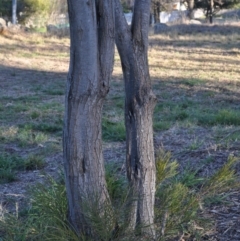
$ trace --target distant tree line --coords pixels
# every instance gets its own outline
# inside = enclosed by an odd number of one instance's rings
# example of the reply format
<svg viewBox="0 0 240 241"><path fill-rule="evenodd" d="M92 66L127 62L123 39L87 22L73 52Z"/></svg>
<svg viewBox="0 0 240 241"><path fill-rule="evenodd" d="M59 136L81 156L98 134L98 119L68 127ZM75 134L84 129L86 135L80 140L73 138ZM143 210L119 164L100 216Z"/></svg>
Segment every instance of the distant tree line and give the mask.
<svg viewBox="0 0 240 241"><path fill-rule="evenodd" d="M47 17L48 17L55 13L66 13L67 11L67 1L65 0L17 0L17 18L19 23L23 23L30 17L35 14L43 15ZM10 20L12 15L12 0L1 0L0 3L0 17L2 17L6 18Z"/></svg>
<svg viewBox="0 0 240 241"><path fill-rule="evenodd" d="M189 12L188 13L189 18L192 19L193 17L193 10L198 9L204 9L207 18L209 19L210 23L212 23L213 17L219 10L224 9L228 9L240 7L240 0L180 0L181 4L185 5ZM152 0L152 11L151 11L154 18L154 22L156 23L160 22L159 17L159 13L162 11L167 11L171 10L168 7L170 2L171 3L178 2L175 0Z"/></svg>

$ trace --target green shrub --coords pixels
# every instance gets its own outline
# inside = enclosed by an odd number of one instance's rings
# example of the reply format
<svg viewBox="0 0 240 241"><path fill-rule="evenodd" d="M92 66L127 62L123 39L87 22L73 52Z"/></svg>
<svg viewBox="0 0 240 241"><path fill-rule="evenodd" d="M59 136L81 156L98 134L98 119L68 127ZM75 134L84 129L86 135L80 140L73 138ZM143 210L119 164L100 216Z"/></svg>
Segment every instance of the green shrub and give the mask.
<svg viewBox="0 0 240 241"><path fill-rule="evenodd" d="M220 204L225 200L226 196L223 192L235 187L239 186L238 177L234 169L235 165L239 159L230 155L225 165L221 168L212 176L208 178L202 178L197 176L197 171L188 168L182 173L177 173L177 162L172 160L171 153L161 150L157 155L156 162L157 187L156 194L156 200L155 215L157 230L159 234L159 240L175 240L175 238L179 237L179 233L189 233L191 240L202 240L202 234L210 227L212 223L202 218L200 214L202 208L204 208L202 204L210 205L211 203ZM201 230L196 229L196 224L202 228Z"/></svg>
<svg viewBox="0 0 240 241"><path fill-rule="evenodd" d="M113 208L109 203L105 205L100 216L98 205L93 202L88 202L84 203L84 207L88 220L94 228L95 239L88 238L82 235L77 235L71 227L67 219L67 202L65 186L63 182L57 182L50 178L46 184L39 184L31 190L31 203L30 207L26 212L15 215L7 214L0 219L0 240L9 241L22 241L31 240L40 241L44 240L61 241L86 241L101 240L123 241L128 240L151 240L144 237L143 239L135 233L129 232L128 225L124 215L128 210L126 203L120 202L114 202L116 206ZM187 233L190 239L198 241L202 240L203 235L206 230L211 227L211 222L204 220L201 216L202 203L208 205L212 203L218 204L223 202L226 195L221 193L225 190L234 187L238 180L234 170L234 166L238 160L234 156L229 156L227 163L211 177L203 180L201 187L189 187L178 178L177 165L176 161L172 160L171 153L163 150L160 150L156 159L157 183L155 213L155 220L157 235L159 241L174 240L178 240L181 234ZM112 200L121 200L124 195L125 182L119 172L118 167L114 164L108 164L106 167L106 180L109 192Z"/></svg>

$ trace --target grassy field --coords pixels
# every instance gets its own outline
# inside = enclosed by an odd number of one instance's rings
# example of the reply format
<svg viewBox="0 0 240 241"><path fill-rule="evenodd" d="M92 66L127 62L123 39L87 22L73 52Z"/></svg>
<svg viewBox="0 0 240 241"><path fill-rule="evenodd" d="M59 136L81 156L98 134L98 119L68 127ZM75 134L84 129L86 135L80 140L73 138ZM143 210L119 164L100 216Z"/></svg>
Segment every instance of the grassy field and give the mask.
<svg viewBox="0 0 240 241"><path fill-rule="evenodd" d="M179 164L180 178L187 187L197 187L203 178L208 178L227 162L229 155L239 158L240 134L240 27L234 25L216 27L202 26L172 26L162 34L150 36L149 51L149 62L153 88L158 100L154 113L154 137L156 153L163 149L171 152L172 158L177 160ZM29 202L28 189L38 183L43 183L50 176L56 177L62 174L62 123L64 104L65 83L67 75L69 59L69 38L47 37L39 34L15 33L7 33L0 37L0 190L0 220L7 212L16 213ZM107 162L115 162L124 166L124 143L125 137L124 116L124 90L120 59L116 52L115 63L110 92L105 102L103 117L104 156ZM217 223L206 240L239 240L239 219L234 219L230 225L227 218L223 220L224 215L239 217L239 209L240 197L236 189L230 189L219 196L210 196L205 203L208 208L207 214ZM240 167L238 163L235 167L239 175Z"/></svg>

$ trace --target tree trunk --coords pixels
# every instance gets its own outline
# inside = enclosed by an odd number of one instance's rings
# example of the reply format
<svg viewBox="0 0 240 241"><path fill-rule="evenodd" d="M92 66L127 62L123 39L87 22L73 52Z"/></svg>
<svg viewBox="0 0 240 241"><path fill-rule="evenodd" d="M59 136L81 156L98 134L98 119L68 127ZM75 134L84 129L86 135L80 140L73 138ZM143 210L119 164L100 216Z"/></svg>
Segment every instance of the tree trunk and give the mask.
<svg viewBox="0 0 240 241"><path fill-rule="evenodd" d="M15 25L17 24L17 0L12 0L12 24Z"/></svg>
<svg viewBox="0 0 240 241"><path fill-rule="evenodd" d="M189 0L188 3L189 17L191 19L195 18L194 17L193 15L194 5L194 0Z"/></svg>
<svg viewBox="0 0 240 241"><path fill-rule="evenodd" d="M148 49L148 34L150 6L150 0L135 0L133 19L131 29L129 28L123 15L120 3L116 0L115 14L116 32L116 42L119 54L120 54L125 84L125 122L127 135L126 142L126 160L127 174L132 193L129 199L129 208L127 217L132 230L139 226L142 232L147 234L152 237L155 237L154 220L155 183L155 165L153 139L152 119L153 111L155 105L156 99L151 89L151 84L149 72L147 55Z"/></svg>
<svg viewBox="0 0 240 241"><path fill-rule="evenodd" d="M102 114L103 101L109 90L109 82L111 75L113 66L114 46L114 12L111 0L68 0L71 45L70 50L70 63L67 84L65 103L64 132L63 139L64 166L67 192L68 206L68 217L70 222L77 233L90 235L94 232L88 219L84 209L84 204L93 205L97 205L100 214L102 208L109 200L105 179L104 163L102 152L102 126L101 122Z"/></svg>
<svg viewBox="0 0 240 241"><path fill-rule="evenodd" d="M160 15L159 17L160 11L160 4L157 0L157 2L153 2L153 8L154 12L153 10L154 14L154 23L160 23Z"/></svg>
<svg viewBox="0 0 240 241"><path fill-rule="evenodd" d="M209 21L211 25L213 22L213 12L214 4L213 0L210 0L209 13Z"/></svg>

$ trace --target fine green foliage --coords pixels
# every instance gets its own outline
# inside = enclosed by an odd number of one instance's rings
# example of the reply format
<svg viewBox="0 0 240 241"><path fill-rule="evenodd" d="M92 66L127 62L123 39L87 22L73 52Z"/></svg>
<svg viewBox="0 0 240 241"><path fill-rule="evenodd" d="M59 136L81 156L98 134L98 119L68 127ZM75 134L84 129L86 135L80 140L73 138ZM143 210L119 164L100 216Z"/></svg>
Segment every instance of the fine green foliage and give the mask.
<svg viewBox="0 0 240 241"><path fill-rule="evenodd" d="M226 200L229 195L222 193L224 194L210 195L205 197L203 201L205 206L208 207L206 206L216 205L227 204L227 201Z"/></svg>
<svg viewBox="0 0 240 241"><path fill-rule="evenodd" d="M139 237L128 231L128 224L124 218L124 213L128 211L126 203L127 198L122 198L127 196L127 186L124 179L119 172L119 165L111 164L107 164L106 169L106 180L111 199L114 204L113 206L109 203L103 204L101 211L99 209L97 196L91 203L83 201L84 211L88 220L91 224L94 230L94 238L88 238L83 235L77 235L72 228L67 219L67 205L66 192L64 182L60 181L57 182L49 176L47 184L39 184L30 190L31 196L31 203L30 208L25 211L14 215L6 214L0 221L0 234L3 241L49 240L56 241L87 241L100 240L111 240L116 241L135 240L139 240ZM203 234L211 225L210 221L206 222L201 216L201 212L204 207L202 204L209 205L213 204L217 205L223 203L227 195L221 193L225 190L234 186L237 182L237 177L233 169L238 159L230 155L226 164L221 168L211 177L201 180L201 185L198 183L194 186L182 181L177 171L178 167L177 161L172 159L171 153L161 149L156 157L157 184L155 214L155 219L158 241L171 240L184 233L188 233L191 238L200 241ZM194 173L192 180L197 177L197 173Z"/></svg>
<svg viewBox="0 0 240 241"><path fill-rule="evenodd" d="M183 171L177 178L178 181L187 187L192 188L199 186L204 180L205 179L197 176L198 170L193 170L192 168L186 167Z"/></svg>
<svg viewBox="0 0 240 241"><path fill-rule="evenodd" d="M24 162L23 158L19 157L20 156L13 155L6 153L2 153L0 156L0 184L3 183L11 182L16 180L16 178L15 173L16 175L16 170L19 170L24 169Z"/></svg>
<svg viewBox="0 0 240 241"><path fill-rule="evenodd" d="M154 121L153 126L154 131L161 131L169 129L171 127L171 123L166 121L158 121L160 122Z"/></svg>
<svg viewBox="0 0 240 241"><path fill-rule="evenodd" d="M238 159L230 155L225 165L221 168L212 176L208 178L197 177L197 171L188 168L182 173L177 173L177 162L172 160L171 153L161 149L156 159L157 182L156 201L156 206L155 210L156 220L160 240L167 240L170 238L176 237L180 234L187 233L196 240L202 240L201 238L203 230L211 227L210 223L203 219L200 214L203 207L202 204L209 205L214 203L217 205L225 201L226 196L223 192L235 187L238 185L238 178L235 173L234 166L238 160ZM197 226L201 227L200 229L196 229Z"/></svg>
<svg viewBox="0 0 240 241"><path fill-rule="evenodd" d="M34 170L41 169L45 166L45 162L43 157L42 156L34 155L29 155L24 161L24 169L27 170Z"/></svg>
<svg viewBox="0 0 240 241"><path fill-rule="evenodd" d="M35 155L29 155L28 157L24 158L20 156L15 155L6 153L2 153L1 155L0 153L0 184L2 183L6 183L11 182L16 180L16 173L17 171L30 170L42 169L45 165L45 161L44 161L43 157Z"/></svg>
<svg viewBox="0 0 240 241"><path fill-rule="evenodd" d="M215 174L206 180L202 187L201 191L204 195L204 196L208 195L212 196L212 195L226 191L227 189L236 187L236 185L238 185L237 179L238 177L234 168L234 167L238 161L239 163L239 158L233 157L235 156L230 155L228 158L227 162L218 170L217 170Z"/></svg>
<svg viewBox="0 0 240 241"><path fill-rule="evenodd" d="M178 182L172 183L164 187L159 188L156 195L157 201L157 205L159 202L159 206L156 209L156 218L158 225L159 229L159 233L164 237L173 236L190 228L189 225L191 221L198 222L197 213L199 209L199 201L196 194L194 193L184 185Z"/></svg>
<svg viewBox="0 0 240 241"><path fill-rule="evenodd" d="M125 140L125 135L126 137L125 131L125 127L123 122L115 122L108 120L110 119L104 118L103 119L102 123L103 139L106 141L121 141Z"/></svg>
<svg viewBox="0 0 240 241"><path fill-rule="evenodd" d="M31 194L32 198L31 204L31 208L25 212L23 216L17 214L15 215L7 215L4 219L0 221L1 225L0 225L4 232L4 240L20 241L33 240L39 241L42 240L78 240L77 238L71 239L72 236L75 237L74 233L70 230L66 222L67 206L66 194L64 185L55 181L49 176L48 185L39 184L36 187L31 189Z"/></svg>
<svg viewBox="0 0 240 241"><path fill-rule="evenodd" d="M162 149L159 149L161 150L157 153L156 164L156 184L157 186L161 184L163 181L172 177L176 176L177 172L178 164L176 160L172 161L172 156L171 152L166 152Z"/></svg>
<svg viewBox="0 0 240 241"><path fill-rule="evenodd" d="M127 190L127 186L125 178L120 174L119 173L119 167L114 164L108 163L105 168L105 174L108 192L112 201L116 200L120 200L124 198L126 196Z"/></svg>

